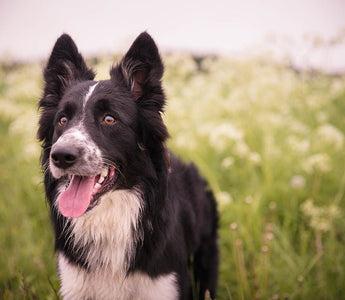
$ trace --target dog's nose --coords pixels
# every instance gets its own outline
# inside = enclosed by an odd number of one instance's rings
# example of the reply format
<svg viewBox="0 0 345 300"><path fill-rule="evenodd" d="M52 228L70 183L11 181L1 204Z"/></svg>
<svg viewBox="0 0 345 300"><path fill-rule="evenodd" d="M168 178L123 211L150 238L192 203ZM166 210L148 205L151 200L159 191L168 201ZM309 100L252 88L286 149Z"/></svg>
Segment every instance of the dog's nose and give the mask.
<svg viewBox="0 0 345 300"><path fill-rule="evenodd" d="M56 167L64 169L66 169L72 166L77 160L78 155L78 151L76 148L72 147L60 147L56 148L52 151L51 156L52 161Z"/></svg>

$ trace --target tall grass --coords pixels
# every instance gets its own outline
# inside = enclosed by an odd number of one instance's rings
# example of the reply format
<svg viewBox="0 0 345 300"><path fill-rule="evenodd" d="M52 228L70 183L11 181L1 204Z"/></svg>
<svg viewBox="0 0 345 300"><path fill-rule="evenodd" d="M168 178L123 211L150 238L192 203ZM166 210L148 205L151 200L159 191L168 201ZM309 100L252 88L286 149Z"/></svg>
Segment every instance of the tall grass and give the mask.
<svg viewBox="0 0 345 300"><path fill-rule="evenodd" d="M186 55L166 55L164 59L166 64L164 83L168 99L168 104L165 119L171 134L169 146L184 159L194 161L208 180L216 195L220 214L220 238L221 258L218 299L343 299L345 292L345 221L344 216L345 170L344 140L345 124L345 77L327 75L317 72L298 72L264 57L233 59L223 57L195 59ZM0 295L5 299L56 299L58 287L53 249L53 238L44 197L39 166L39 148L35 136L38 113L36 105L41 92L41 68L40 64L8 65L3 63L0 69ZM111 58L101 58L92 61L101 78L106 78Z"/></svg>

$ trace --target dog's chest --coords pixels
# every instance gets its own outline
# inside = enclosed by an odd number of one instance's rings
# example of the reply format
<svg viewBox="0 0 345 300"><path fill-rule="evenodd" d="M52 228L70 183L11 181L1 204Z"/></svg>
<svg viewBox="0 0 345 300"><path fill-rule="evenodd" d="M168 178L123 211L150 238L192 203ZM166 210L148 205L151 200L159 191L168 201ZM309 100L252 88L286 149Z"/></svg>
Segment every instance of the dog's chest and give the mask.
<svg viewBox="0 0 345 300"><path fill-rule="evenodd" d="M113 273L126 272L128 265L133 257L136 243L142 239L142 232L138 225L143 203L139 192L134 190L119 190L110 192L102 196L98 205L81 217L72 220L71 225L75 251L83 256L82 258L87 264L90 270L98 269L101 266L108 269Z"/></svg>
<svg viewBox="0 0 345 300"><path fill-rule="evenodd" d="M88 272L68 262L64 255L60 253L58 258L59 264L59 271L61 279L61 293L64 298L72 300L76 299L81 300L81 299L122 300L146 300L159 299L174 300L178 299L178 291L176 277L173 273L163 275L156 278L152 278L144 273L136 272L126 276L123 274L113 274L101 269L92 272Z"/></svg>
<svg viewBox="0 0 345 300"><path fill-rule="evenodd" d="M64 299L117 299L121 300L138 299L178 299L177 277L172 273L152 278L146 274L139 272L135 272L126 276L128 265L135 252L135 243L143 237L138 224L143 203L139 191L116 191L108 193L102 197L101 202L89 213L72 221L75 249L81 251L89 267L88 271L70 262L63 252L58 253L58 266L61 283L61 293Z"/></svg>

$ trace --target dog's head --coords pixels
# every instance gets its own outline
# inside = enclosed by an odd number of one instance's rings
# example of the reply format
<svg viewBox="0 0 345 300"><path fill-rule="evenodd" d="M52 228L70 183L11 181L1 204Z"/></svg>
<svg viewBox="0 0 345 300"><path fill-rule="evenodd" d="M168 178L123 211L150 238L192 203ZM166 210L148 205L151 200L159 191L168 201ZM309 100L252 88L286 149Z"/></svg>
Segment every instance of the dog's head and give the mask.
<svg viewBox="0 0 345 300"><path fill-rule="evenodd" d="M162 159L165 149L164 144L168 134L161 116L165 102L165 98L161 85L163 67L156 44L147 33L142 33L134 42L124 57L110 72L110 79L96 82L93 71L89 69L72 39L66 33L57 40L44 72L45 86L43 96L39 104L41 111L38 134L43 146L42 161L46 176L52 181L60 182L58 204L61 213L67 217L79 217L94 206L102 195L113 189L128 188L140 184L144 179L156 181L157 169L162 169Z"/></svg>

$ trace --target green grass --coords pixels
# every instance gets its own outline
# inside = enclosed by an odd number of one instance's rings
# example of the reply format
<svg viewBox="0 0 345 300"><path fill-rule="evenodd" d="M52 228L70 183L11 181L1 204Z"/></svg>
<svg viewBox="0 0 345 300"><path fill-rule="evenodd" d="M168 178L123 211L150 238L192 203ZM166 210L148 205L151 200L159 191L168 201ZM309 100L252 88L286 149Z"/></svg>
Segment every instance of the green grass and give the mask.
<svg viewBox="0 0 345 300"><path fill-rule="evenodd" d="M172 137L168 145L184 159L194 161L208 180L216 195L220 214L220 236L221 258L218 299L345 299L345 220L344 216L345 170L345 77L327 75L317 72L298 72L263 57L243 59L205 58L197 61L186 55L165 55L166 68L164 85L169 99L165 119ZM0 297L7 299L57 299L58 287L52 234L39 166L40 148L35 138L38 115L36 104L41 94L41 64L9 65L2 63L0 69ZM100 78L106 78L111 58L92 60Z"/></svg>

